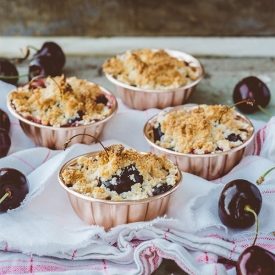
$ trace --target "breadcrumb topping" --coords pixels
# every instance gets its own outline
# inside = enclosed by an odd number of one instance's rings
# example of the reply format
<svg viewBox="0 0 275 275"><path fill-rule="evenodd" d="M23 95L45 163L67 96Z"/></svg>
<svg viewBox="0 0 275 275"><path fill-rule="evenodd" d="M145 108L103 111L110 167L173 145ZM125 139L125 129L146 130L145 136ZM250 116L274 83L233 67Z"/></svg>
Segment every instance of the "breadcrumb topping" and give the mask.
<svg viewBox="0 0 275 275"><path fill-rule="evenodd" d="M165 185L174 186L178 180L178 169L171 161L167 160L166 155L158 156L150 152L148 153L141 153L132 149L125 149L123 145L119 144L116 144L105 148L107 149L108 157L105 151L100 152L94 157L80 156L77 160L76 165L68 167L63 171L62 176L65 184L73 190L90 197L102 199L117 200L136 200L146 198L153 196L152 189L157 186ZM131 180L131 186L130 190L119 194L104 185L104 182L109 181L114 185L121 184L116 180L121 174L123 169L132 165L143 178L143 182L139 182L133 181L133 176L130 174L127 185Z"/></svg>
<svg viewBox="0 0 275 275"><path fill-rule="evenodd" d="M164 50L140 49L142 50L128 51L123 55L117 56L107 60L103 63L103 71L110 74L119 81L132 86L147 89L163 89L178 88L186 85L197 79L199 76L198 68L191 66L186 62L171 56Z"/></svg>
<svg viewBox="0 0 275 275"><path fill-rule="evenodd" d="M8 98L13 106L20 115L34 122L41 124L56 127L69 126L75 126L92 123L105 118L111 114L111 104L109 101L106 105L102 103L97 103L96 101L99 96L104 96L103 92L98 85L90 83L88 81L74 77L67 78L63 75L52 78L48 76L45 80L45 87L39 87L29 88L28 84L9 93Z"/></svg>
<svg viewBox="0 0 275 275"><path fill-rule="evenodd" d="M234 109L227 106L217 105L199 105L198 107L187 113L184 109L180 109L169 111L163 111L158 114L156 123L153 126L156 130L159 126L163 135L155 143L160 146L177 152L191 154L204 154L215 153L229 150L242 144L251 136L253 129L249 123L236 113Z"/></svg>

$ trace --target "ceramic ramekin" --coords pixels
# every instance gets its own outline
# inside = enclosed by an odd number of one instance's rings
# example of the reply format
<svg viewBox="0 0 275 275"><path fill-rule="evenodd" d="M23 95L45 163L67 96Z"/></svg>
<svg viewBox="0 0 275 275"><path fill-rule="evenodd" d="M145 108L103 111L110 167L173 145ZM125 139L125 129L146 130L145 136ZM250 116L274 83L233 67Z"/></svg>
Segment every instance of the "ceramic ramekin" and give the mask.
<svg viewBox="0 0 275 275"><path fill-rule="evenodd" d="M62 177L62 173L67 167L76 165L78 156L64 164L59 171L58 178L60 185L64 188L68 195L71 204L77 216L89 225L98 225L103 227L107 230L118 225L144 221L149 221L159 216L163 216L165 213L172 193L177 190L182 179L181 172L178 173L179 178L176 184L169 190L165 193L148 198L139 200L130 200L116 201L96 199L83 195L72 190L66 186ZM99 152L90 152L81 156L91 157L96 156Z"/></svg>
<svg viewBox="0 0 275 275"><path fill-rule="evenodd" d="M199 77L194 81L182 87L174 89L168 89L152 90L135 87L129 85L121 82L116 79L111 75L105 72L107 79L115 85L116 92L125 104L134 109L140 110L144 110L152 108L156 108L161 109L171 106L177 106L182 104L186 102L194 91L198 83L203 79L204 73L204 69L202 65L199 60L190 55L186 53L174 50L166 49L165 51L171 56L179 59L188 62L190 66L196 67L199 73Z"/></svg>

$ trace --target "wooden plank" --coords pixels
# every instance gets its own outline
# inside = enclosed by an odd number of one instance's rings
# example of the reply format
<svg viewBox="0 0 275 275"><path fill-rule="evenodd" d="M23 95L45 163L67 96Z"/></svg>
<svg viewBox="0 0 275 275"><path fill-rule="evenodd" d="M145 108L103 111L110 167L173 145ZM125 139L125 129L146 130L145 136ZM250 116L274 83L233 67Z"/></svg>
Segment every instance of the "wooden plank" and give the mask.
<svg viewBox="0 0 275 275"><path fill-rule="evenodd" d="M39 49L45 41L54 41L62 47L66 55L77 56L114 55L129 50L140 48L167 48L182 51L197 56L206 56L249 57L275 57L275 38L273 37L223 37L119 37L105 38L67 37L2 37L0 39L0 56L16 56L20 55L20 49L24 49L26 46L31 45Z"/></svg>
<svg viewBox="0 0 275 275"><path fill-rule="evenodd" d="M232 0L228 1L214 0L201 1L197 0L172 0L168 1L162 0L112 0L108 1L90 0L49 0L45 1L23 0L17 1L1 0L0 19L1 17L0 31L1 35L8 36L82 36L96 37L117 36L221 36L275 36L274 13L274 0L253 1L245 0Z"/></svg>

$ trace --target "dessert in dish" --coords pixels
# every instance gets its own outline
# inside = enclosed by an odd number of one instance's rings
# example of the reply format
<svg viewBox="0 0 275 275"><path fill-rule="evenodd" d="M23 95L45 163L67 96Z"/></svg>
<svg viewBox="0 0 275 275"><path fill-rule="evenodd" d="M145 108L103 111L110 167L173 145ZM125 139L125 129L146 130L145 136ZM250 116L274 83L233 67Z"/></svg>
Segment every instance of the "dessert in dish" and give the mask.
<svg viewBox="0 0 275 275"><path fill-rule="evenodd" d="M123 83L136 87L150 90L161 89L170 89L182 87L196 80L201 76L201 72L197 67L193 66L183 59L174 57L164 50L160 49L139 49L141 50L128 51L121 55L112 58L105 61L103 68L104 72L110 74L117 80Z"/></svg>
<svg viewBox="0 0 275 275"><path fill-rule="evenodd" d="M97 84L91 83L85 80L74 77L66 78L63 74L62 76L48 77L41 83L40 79L38 83L32 82L11 92L8 96L11 105L18 114L30 121L43 125L57 127L73 127L75 126L91 124L104 119L112 113L111 101L108 99L108 95L103 92Z"/></svg>
<svg viewBox="0 0 275 275"><path fill-rule="evenodd" d="M176 152L187 154L212 154L227 151L243 144L250 138L254 128L231 107L219 105L200 105L187 112L187 111L181 108L170 111L163 111L159 113L153 127L153 134L155 144L163 148L169 149Z"/></svg>
<svg viewBox="0 0 275 275"><path fill-rule="evenodd" d="M62 180L66 186L76 192L92 198L106 200L120 201L125 200L138 200L155 196L163 193L169 190L178 183L179 177L177 167L171 161L167 160L165 155L157 156L151 153L141 153L132 149L126 149L120 144L116 144L105 148L107 151L102 151L95 155L90 157L86 155L78 157L75 165L67 166L61 173Z"/></svg>
<svg viewBox="0 0 275 275"><path fill-rule="evenodd" d="M245 150L249 144L253 141L254 135L254 128L250 120L230 107L217 105L211 106L204 105L186 106L173 107L172 109L163 111L148 120L145 125L143 130L145 139L152 148L153 152L158 155L162 154L166 154L168 159L173 161L181 171L196 175L208 180L216 179L226 174L241 161ZM166 115L170 116L175 119L170 118L168 124Z"/></svg>
<svg viewBox="0 0 275 275"><path fill-rule="evenodd" d="M199 60L188 54L183 52L167 49L163 50L159 49L143 49L130 52L126 52L108 60L104 63L103 68L106 77L110 82L114 84L117 94L125 104L131 108L139 110L145 110L153 108L163 109L167 107L180 105L186 102L194 91L196 86L204 78L204 69ZM183 66L179 73L173 62L179 66ZM140 55L141 57L138 56L139 53L145 53ZM125 68L124 63L128 64ZM173 61L169 61L170 57Z"/></svg>

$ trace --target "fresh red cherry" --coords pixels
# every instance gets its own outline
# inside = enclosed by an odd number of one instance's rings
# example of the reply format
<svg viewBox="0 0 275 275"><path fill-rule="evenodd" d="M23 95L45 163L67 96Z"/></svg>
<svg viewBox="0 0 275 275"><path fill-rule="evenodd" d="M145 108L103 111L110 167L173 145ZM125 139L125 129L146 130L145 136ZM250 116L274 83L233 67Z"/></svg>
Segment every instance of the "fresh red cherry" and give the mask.
<svg viewBox="0 0 275 275"><path fill-rule="evenodd" d="M1 128L0 129L0 158L2 158L6 156L7 155L11 145L11 140L8 133L5 129Z"/></svg>
<svg viewBox="0 0 275 275"><path fill-rule="evenodd" d="M40 75L45 75L56 76L61 75L63 66L65 65L66 58L64 53L60 46L54 42L45 42L40 50L38 50L31 61L29 65L29 80L30 80L34 77Z"/></svg>
<svg viewBox="0 0 275 275"><path fill-rule="evenodd" d="M51 77L57 76L62 74L61 70L52 56L39 56L33 59L32 59L29 65L29 80L30 80L35 77L40 75L53 76Z"/></svg>
<svg viewBox="0 0 275 275"><path fill-rule="evenodd" d="M259 214L262 204L262 197L260 192L257 186L246 180L241 179L237 179L230 182L226 184L221 193L218 204L218 213L220 218L224 225L228 226L232 228L247 228L252 226L255 222L255 215ZM251 211L247 211L249 207ZM255 214L254 216L253 211Z"/></svg>
<svg viewBox="0 0 275 275"><path fill-rule="evenodd" d="M271 98L270 92L266 84L261 81L261 80L254 76L250 76L243 79L237 83L234 89L233 94L233 100L235 103L244 100L248 99L255 100L255 104L253 105L254 106L242 104L244 105L238 105L239 110L243 112L244 113L249 114L254 112L260 109L264 111L266 110L262 109L267 106L270 101L270 96Z"/></svg>
<svg viewBox="0 0 275 275"><path fill-rule="evenodd" d="M274 275L275 273L275 255L272 253L258 246L252 245L244 250L239 257L237 262L236 269L236 274L239 275Z"/></svg>
<svg viewBox="0 0 275 275"><path fill-rule="evenodd" d="M35 56L52 56L62 69L65 64L66 58L64 53L62 49L59 45L54 42L45 42L42 47L36 54Z"/></svg>
<svg viewBox="0 0 275 275"><path fill-rule="evenodd" d="M1 80L7 83L11 84L16 85L18 81L18 72L14 64L9 61L10 60L5 59L1 58L3 59L0 59L0 80Z"/></svg>
<svg viewBox="0 0 275 275"><path fill-rule="evenodd" d="M13 209L19 206L24 199L29 190L28 185L28 181L24 174L18 170L11 168L1 168L0 171L0 212L5 212L9 209Z"/></svg>
<svg viewBox="0 0 275 275"><path fill-rule="evenodd" d="M65 55L62 49L59 45L54 42L46 42L41 46L43 47L39 50L37 52L33 57L34 59L39 57L44 56L51 57L55 66L59 71L64 67L66 59Z"/></svg>
<svg viewBox="0 0 275 275"><path fill-rule="evenodd" d="M0 110L0 128L2 128L6 130L8 132L9 132L10 126L10 120L8 115L1 109Z"/></svg>

